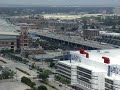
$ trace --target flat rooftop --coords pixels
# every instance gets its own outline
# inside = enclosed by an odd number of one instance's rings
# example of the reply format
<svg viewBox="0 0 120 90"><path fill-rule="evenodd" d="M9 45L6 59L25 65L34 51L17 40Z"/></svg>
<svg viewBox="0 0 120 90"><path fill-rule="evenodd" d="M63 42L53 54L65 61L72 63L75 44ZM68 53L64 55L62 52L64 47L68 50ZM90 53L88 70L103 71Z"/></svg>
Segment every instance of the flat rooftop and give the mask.
<svg viewBox="0 0 120 90"><path fill-rule="evenodd" d="M16 32L12 32L8 31L10 32L0 32L0 35L9 36L7 35L12 36L19 36L21 34Z"/></svg>
<svg viewBox="0 0 120 90"><path fill-rule="evenodd" d="M87 51L89 54L89 59L97 62L104 63L104 60L102 59L103 55L104 57L108 57L110 60L110 64L115 65L120 65L120 59L119 61L120 57L120 49L107 49L103 50L87 50ZM74 54L80 55L80 52L78 51L69 51L74 53L76 53ZM84 56L84 55L83 54L83 56Z"/></svg>
<svg viewBox="0 0 120 90"><path fill-rule="evenodd" d="M89 57L88 59L84 59L86 58L85 55L79 53L81 52L77 51L70 51L71 54L76 55L81 57L79 58L83 60L80 62L76 61L76 59L71 61L71 62L70 64L70 60L62 61L60 61L61 63L69 66L75 65L76 66L82 66L82 67L87 69L90 70L97 72L106 72L106 73L108 72L107 67L108 69L108 65L113 65L117 66L117 64L119 68L120 64L120 49L107 49L103 50L86 50L88 51L85 51L89 53ZM112 73L112 74L109 78L118 80L119 79L120 81L120 75L118 74L116 74ZM104 59L102 59L103 55L104 57L108 57L110 60L110 64L106 64L104 63ZM108 77L107 74L106 77ZM82 58L83 57L85 58ZM95 62L97 63L94 63Z"/></svg>
<svg viewBox="0 0 120 90"><path fill-rule="evenodd" d="M104 63L104 60L102 59L103 55L104 57L108 57L110 60L110 64L114 64L112 65L116 64L114 65L120 65L120 59L119 61L120 57L120 49L107 49L105 50L93 50L89 51L91 50L87 51L89 52L89 55L91 60L95 60L95 61Z"/></svg>
<svg viewBox="0 0 120 90"><path fill-rule="evenodd" d="M12 24L8 21L5 19L0 17L0 32L17 32L15 31L20 30L20 27L18 26L16 26Z"/></svg>

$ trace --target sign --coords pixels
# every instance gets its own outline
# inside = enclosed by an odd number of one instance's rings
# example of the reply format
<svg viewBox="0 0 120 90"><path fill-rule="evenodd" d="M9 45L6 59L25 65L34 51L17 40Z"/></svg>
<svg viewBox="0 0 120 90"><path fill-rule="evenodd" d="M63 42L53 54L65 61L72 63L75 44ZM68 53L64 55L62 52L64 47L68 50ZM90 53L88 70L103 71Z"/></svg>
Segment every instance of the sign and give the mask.
<svg viewBox="0 0 120 90"><path fill-rule="evenodd" d="M81 61L81 55L77 53L71 52L69 54L68 52L69 60L73 61L71 60L76 61L82 62Z"/></svg>
<svg viewBox="0 0 120 90"><path fill-rule="evenodd" d="M120 66L118 65L110 65L112 66L108 66L108 75L111 76L112 74L116 75L120 75Z"/></svg>

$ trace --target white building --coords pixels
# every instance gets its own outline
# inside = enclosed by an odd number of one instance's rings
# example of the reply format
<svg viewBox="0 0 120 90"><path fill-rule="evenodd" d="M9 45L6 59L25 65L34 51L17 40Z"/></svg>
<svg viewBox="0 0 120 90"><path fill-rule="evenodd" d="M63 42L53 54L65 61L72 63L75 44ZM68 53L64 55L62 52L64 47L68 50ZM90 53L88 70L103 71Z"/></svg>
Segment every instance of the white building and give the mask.
<svg viewBox="0 0 120 90"><path fill-rule="evenodd" d="M120 90L120 56L120 49L102 50L95 50L85 51L82 49L79 50L81 51L70 51L69 54L70 60L66 61L59 61L57 70L58 74L62 75L62 76L67 78L71 80L71 84L75 89L76 90Z"/></svg>

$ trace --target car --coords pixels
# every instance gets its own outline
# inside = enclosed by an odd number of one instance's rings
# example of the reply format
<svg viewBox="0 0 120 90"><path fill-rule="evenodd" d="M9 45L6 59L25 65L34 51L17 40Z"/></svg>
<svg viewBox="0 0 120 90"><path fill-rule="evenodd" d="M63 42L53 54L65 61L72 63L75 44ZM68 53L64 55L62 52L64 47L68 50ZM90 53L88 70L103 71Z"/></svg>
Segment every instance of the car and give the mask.
<svg viewBox="0 0 120 90"><path fill-rule="evenodd" d="M33 68L29 67L30 70L33 70Z"/></svg>
<svg viewBox="0 0 120 90"><path fill-rule="evenodd" d="M62 87L62 84L59 84L60 87Z"/></svg>

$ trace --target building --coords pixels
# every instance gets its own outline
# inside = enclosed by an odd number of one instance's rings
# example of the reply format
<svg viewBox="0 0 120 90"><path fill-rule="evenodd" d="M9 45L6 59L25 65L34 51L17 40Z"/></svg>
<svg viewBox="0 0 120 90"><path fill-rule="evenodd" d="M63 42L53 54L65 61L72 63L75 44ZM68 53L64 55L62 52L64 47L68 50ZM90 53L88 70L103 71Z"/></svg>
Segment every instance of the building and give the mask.
<svg viewBox="0 0 120 90"><path fill-rule="evenodd" d="M4 31L0 32L0 50L10 50L10 49L14 50L14 51L18 49L29 48L30 39L29 34L27 31L27 29L23 28L25 29L22 28L20 32L6 32L8 31L4 32L2 32Z"/></svg>
<svg viewBox="0 0 120 90"><path fill-rule="evenodd" d="M35 24L29 23L31 24L27 23L19 23L15 25L22 27L20 26L25 26L30 28L31 29L38 29L38 26Z"/></svg>
<svg viewBox="0 0 120 90"><path fill-rule="evenodd" d="M115 13L113 14L120 15L120 6L116 7L115 7L113 11Z"/></svg>
<svg viewBox="0 0 120 90"><path fill-rule="evenodd" d="M71 51L68 53L69 59L70 60L60 61L59 62L57 66L57 70L58 74L70 80L71 80L71 86L77 90L120 90L120 56L120 49L102 50L92 50L86 51L82 49L79 50L81 51Z"/></svg>
<svg viewBox="0 0 120 90"><path fill-rule="evenodd" d="M44 54L45 54L44 49L41 47L37 48L24 48L21 52L22 55L27 55L25 54L31 55Z"/></svg>
<svg viewBox="0 0 120 90"><path fill-rule="evenodd" d="M88 30L83 30L83 37L86 39L94 39L99 36L99 30L93 29L86 29Z"/></svg>
<svg viewBox="0 0 120 90"><path fill-rule="evenodd" d="M18 49L22 49L27 47L28 48L29 47L30 39L28 31L28 27L26 26L21 27L21 30L20 27L15 27L17 26L13 25L8 21L7 20L0 17L0 51L3 50L14 50L14 51Z"/></svg>
<svg viewBox="0 0 120 90"><path fill-rule="evenodd" d="M20 35L20 47L21 49L25 48L29 48L30 44L30 36L28 32L28 27L24 26L22 28L21 26Z"/></svg>
<svg viewBox="0 0 120 90"><path fill-rule="evenodd" d="M0 32L0 50L11 50L9 49L14 50L16 50L18 47L18 37L21 35L19 33L11 32Z"/></svg>

